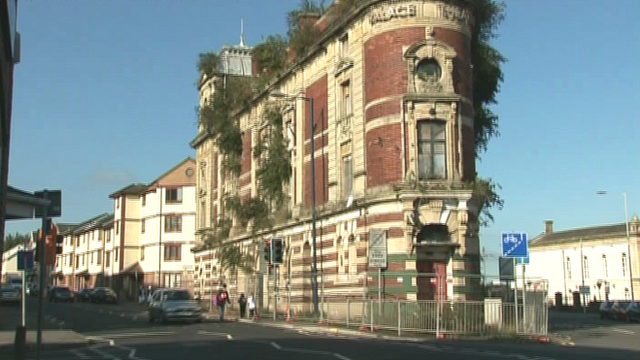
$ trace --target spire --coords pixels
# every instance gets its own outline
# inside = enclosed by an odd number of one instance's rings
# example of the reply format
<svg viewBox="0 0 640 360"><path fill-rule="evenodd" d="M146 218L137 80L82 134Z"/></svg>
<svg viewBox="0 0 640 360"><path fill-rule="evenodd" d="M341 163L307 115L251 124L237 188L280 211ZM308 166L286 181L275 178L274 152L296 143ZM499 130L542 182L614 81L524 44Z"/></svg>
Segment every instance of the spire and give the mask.
<svg viewBox="0 0 640 360"><path fill-rule="evenodd" d="M245 46L244 41L244 28L243 19L241 19L241 31L240 42L240 46L243 47Z"/></svg>

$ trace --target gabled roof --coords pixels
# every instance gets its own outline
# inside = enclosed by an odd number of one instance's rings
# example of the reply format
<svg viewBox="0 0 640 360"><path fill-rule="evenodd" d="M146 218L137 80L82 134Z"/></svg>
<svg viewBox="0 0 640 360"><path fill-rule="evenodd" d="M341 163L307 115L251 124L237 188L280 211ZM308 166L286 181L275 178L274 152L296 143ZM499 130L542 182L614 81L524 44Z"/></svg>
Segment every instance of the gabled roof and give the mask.
<svg viewBox="0 0 640 360"><path fill-rule="evenodd" d="M138 183L134 183L126 186L123 188L109 195L110 198L114 198L119 196L122 195L127 195L131 194L134 195L138 195L142 194L147 190L148 186L147 184Z"/></svg>
<svg viewBox="0 0 640 360"><path fill-rule="evenodd" d="M574 229L563 231L556 231L546 234L541 234L529 242L529 246L533 247L557 244L574 242L582 240L586 241L594 239L610 238L626 236L626 223L620 224L604 225L593 227Z"/></svg>
<svg viewBox="0 0 640 360"><path fill-rule="evenodd" d="M55 224L58 229L58 234L62 235L66 235L72 233L74 229L78 227L78 224L61 223L57 223Z"/></svg>
<svg viewBox="0 0 640 360"><path fill-rule="evenodd" d="M113 214L104 213L79 224L73 229L73 234L78 234L94 229L101 227L105 223L113 220Z"/></svg>
<svg viewBox="0 0 640 360"><path fill-rule="evenodd" d="M153 186L157 185L158 182L171 173L177 169L185 163L191 161L195 162L196 161L192 157L188 157L167 171L150 183L149 187L153 187Z"/></svg>

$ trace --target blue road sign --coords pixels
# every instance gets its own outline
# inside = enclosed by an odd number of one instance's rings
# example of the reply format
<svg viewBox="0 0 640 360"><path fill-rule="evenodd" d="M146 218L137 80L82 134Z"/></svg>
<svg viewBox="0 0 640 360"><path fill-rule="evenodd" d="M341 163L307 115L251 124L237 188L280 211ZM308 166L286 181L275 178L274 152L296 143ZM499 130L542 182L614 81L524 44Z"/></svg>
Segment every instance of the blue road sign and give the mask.
<svg viewBox="0 0 640 360"><path fill-rule="evenodd" d="M517 258L516 259L516 264L521 265L529 265L530 263L530 259L528 255L527 257Z"/></svg>
<svg viewBox="0 0 640 360"><path fill-rule="evenodd" d="M528 251L527 234L522 232L513 232L509 233L502 233L502 257L523 258L529 256Z"/></svg>
<svg viewBox="0 0 640 360"><path fill-rule="evenodd" d="M34 266L34 261L33 252L31 251L26 251L20 250L19 252L18 250L17 262L17 266L18 270L32 270Z"/></svg>

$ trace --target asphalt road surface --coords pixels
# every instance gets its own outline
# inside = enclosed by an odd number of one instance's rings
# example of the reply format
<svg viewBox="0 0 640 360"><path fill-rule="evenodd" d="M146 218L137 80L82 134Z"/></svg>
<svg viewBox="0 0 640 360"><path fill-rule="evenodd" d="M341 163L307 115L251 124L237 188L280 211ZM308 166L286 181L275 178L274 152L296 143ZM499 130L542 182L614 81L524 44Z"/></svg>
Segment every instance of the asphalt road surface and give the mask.
<svg viewBox="0 0 640 360"><path fill-rule="evenodd" d="M166 325L148 322L145 309L136 305L105 305L78 303L47 303L47 327L69 329L95 338L99 343L79 348L44 352L40 360L201 360L220 359L231 360L268 359L287 360L291 359L328 360L410 359L414 358L443 360L454 359L513 359L517 360L604 359L608 360L619 359L631 360L640 358L640 350L598 347L588 343L579 343L574 347L565 347L548 344L483 341L437 341L414 343L345 337L339 334L321 334L290 329L275 328L260 324L208 321L198 324L188 324L178 323ZM585 318L569 318L574 322ZM614 324L619 327L627 324Z"/></svg>

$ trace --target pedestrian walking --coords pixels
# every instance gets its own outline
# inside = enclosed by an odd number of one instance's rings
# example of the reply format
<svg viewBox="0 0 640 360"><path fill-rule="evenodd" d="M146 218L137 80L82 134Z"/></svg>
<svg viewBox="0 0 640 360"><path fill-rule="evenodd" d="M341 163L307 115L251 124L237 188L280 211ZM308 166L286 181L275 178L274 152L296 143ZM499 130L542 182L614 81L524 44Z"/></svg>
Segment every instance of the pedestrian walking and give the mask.
<svg viewBox="0 0 640 360"><path fill-rule="evenodd" d="M244 293L241 293L239 298L238 301L240 309L240 318L243 319L245 318L246 314L247 300L245 297Z"/></svg>
<svg viewBox="0 0 640 360"><path fill-rule="evenodd" d="M219 319L220 321L224 321L224 315L226 304L228 300L229 295L227 291L227 286L225 282L217 295L216 302L219 312Z"/></svg>
<svg viewBox="0 0 640 360"><path fill-rule="evenodd" d="M247 301L247 306L248 304L250 318L253 319L255 314L255 303L254 299L252 295L249 295Z"/></svg>

